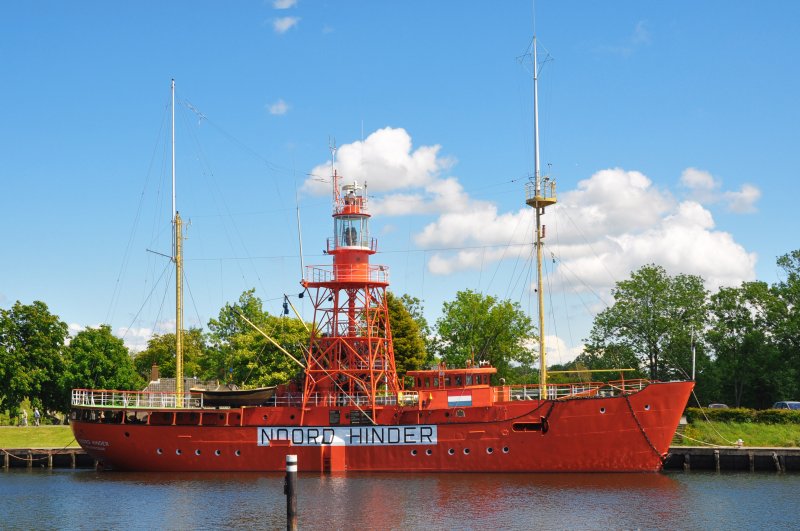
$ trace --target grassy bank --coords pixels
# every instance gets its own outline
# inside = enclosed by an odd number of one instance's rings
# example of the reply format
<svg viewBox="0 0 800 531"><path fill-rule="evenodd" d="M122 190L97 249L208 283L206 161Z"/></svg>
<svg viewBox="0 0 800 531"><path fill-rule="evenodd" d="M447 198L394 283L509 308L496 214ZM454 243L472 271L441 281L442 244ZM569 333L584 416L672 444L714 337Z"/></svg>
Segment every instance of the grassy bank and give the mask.
<svg viewBox="0 0 800 531"><path fill-rule="evenodd" d="M62 426L16 427L10 426L8 427L0 427L0 448L52 448L77 447L78 445L69 426Z"/></svg>
<svg viewBox="0 0 800 531"><path fill-rule="evenodd" d="M794 424L769 424L709 421L696 421L686 425L684 433L687 437L710 444L727 446L742 438L745 447L800 447L800 425ZM677 445L686 446L696 446L701 444L693 440L681 438L682 442Z"/></svg>

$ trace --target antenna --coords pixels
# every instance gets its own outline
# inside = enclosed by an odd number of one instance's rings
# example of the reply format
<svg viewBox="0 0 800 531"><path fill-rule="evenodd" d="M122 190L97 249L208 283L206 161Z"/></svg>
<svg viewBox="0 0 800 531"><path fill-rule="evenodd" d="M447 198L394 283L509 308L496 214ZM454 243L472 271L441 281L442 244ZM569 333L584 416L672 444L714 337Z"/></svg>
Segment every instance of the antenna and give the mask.
<svg viewBox="0 0 800 531"><path fill-rule="evenodd" d="M301 279L304 279L304 270L305 272L303 253L302 237L301 224L300 212L299 199L296 180L296 175L295 178L295 186L296 208L296 216L298 236L299 246L300 267L301 271Z"/></svg>
<svg viewBox="0 0 800 531"><path fill-rule="evenodd" d="M172 220L174 223L176 216L176 195L175 162L175 81L173 77L171 81L171 104L172 120L171 133L172 155L172 167L171 171L172 175Z"/></svg>

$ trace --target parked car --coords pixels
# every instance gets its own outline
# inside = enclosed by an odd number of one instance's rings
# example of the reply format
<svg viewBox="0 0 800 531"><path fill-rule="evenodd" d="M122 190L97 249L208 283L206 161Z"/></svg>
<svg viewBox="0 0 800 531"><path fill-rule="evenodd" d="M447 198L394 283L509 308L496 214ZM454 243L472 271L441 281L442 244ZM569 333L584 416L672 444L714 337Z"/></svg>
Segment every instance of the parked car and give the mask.
<svg viewBox="0 0 800 531"><path fill-rule="evenodd" d="M782 402L777 402L771 407L774 409L781 409L800 410L800 401L780 401Z"/></svg>
<svg viewBox="0 0 800 531"><path fill-rule="evenodd" d="M708 405L708 407L712 409L725 409L729 407L728 405L721 403L713 403Z"/></svg>

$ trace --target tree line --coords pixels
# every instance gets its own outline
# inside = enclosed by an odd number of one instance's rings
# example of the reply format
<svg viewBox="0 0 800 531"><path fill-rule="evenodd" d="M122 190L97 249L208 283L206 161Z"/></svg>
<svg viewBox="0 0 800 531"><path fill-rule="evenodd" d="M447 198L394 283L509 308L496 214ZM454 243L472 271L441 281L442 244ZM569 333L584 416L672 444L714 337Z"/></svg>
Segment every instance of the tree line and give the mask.
<svg viewBox="0 0 800 531"><path fill-rule="evenodd" d="M149 380L152 366L158 364L160 376L175 377L175 333L155 334L141 352L131 352L107 325L82 330L70 338L67 325L41 301L25 304L17 301L9 310L0 310L0 412L7 410L15 418L23 400L28 399L32 405L53 412L66 412L69 408L72 389L81 388L127 390L142 390ZM236 302L226 304L207 324L207 329L192 328L183 332L184 376L248 387L269 386L303 378L301 367L265 337L262 331L274 339L295 359L302 360L304 350L308 345L310 324L299 319L267 312L253 290L243 292ZM469 291L458 293L456 301L445 305L447 318L439 321L432 331L423 315L421 300L405 295L386 294L397 370L401 375L410 370L421 369L441 360L451 364L462 364L467 358L486 359L505 371L517 359L527 365L519 337L533 334L532 324L518 305Z"/></svg>
<svg viewBox="0 0 800 531"><path fill-rule="evenodd" d="M800 249L779 258L777 263L785 278L772 285L757 281L708 292L700 276L681 274L669 276L661 265L649 264L633 272L629 279L618 282L612 291L613 303L596 316L583 353L570 363L550 368L576 371L577 375L554 374L550 382L618 378L614 373L590 373L596 369L633 368L625 377L665 380L690 378L694 351L699 402L722 401L734 406L764 408L776 401L800 398ZM70 338L67 325L40 300L27 305L17 302L9 310L0 310L0 411L9 410L13 416L24 399L48 411L67 411L72 388L142 389L149 379L151 366L157 364L163 377L175 376L175 334L155 334L142 352L132 353L107 325L85 329ZM497 368L496 383L537 383L536 328L518 303L465 289L443 305L441 317L431 326L424 317L422 301L414 296L386 294L398 373L430 367L441 362L460 367L468 360L489 362ZM301 378L301 368L240 316L244 317L277 341L293 357L301 361L309 340L309 323L265 311L254 290L245 291L236 302L225 304L204 330L195 327L184 332L184 375L249 387L269 386Z"/></svg>

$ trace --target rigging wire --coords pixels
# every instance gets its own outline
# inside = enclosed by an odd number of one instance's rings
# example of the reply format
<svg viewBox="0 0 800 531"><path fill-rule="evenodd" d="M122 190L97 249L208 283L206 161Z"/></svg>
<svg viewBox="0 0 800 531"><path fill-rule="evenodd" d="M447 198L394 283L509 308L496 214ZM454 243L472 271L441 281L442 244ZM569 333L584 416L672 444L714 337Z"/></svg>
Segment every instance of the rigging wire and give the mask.
<svg viewBox="0 0 800 531"><path fill-rule="evenodd" d="M172 268L165 267L161 275L154 285L149 294L138 310L133 319L131 323L125 330L123 334L121 339L124 340L133 325L137 321L140 314L144 307L148 302L166 272Z"/></svg>
<svg viewBox="0 0 800 531"><path fill-rule="evenodd" d="M127 241L119 271L115 280L114 287L109 305L104 322L109 323L112 321L118 305L121 294L121 280L126 274L135 237L142 213L145 195L150 183L159 142L157 141L153 149L145 176L145 181L140 194L132 227ZM163 134L169 109L169 102L167 102L157 137L161 138Z"/></svg>

